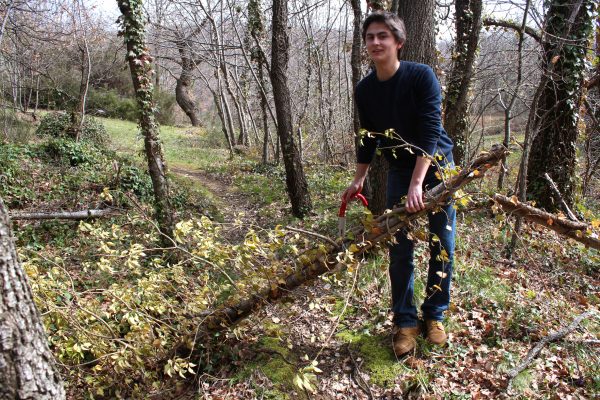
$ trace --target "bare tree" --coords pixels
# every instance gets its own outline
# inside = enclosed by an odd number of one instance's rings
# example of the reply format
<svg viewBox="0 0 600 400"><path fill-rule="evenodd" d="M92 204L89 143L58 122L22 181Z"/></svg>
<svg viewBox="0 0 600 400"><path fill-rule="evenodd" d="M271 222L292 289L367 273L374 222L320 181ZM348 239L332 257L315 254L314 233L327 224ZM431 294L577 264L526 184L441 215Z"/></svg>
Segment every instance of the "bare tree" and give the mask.
<svg viewBox="0 0 600 400"><path fill-rule="evenodd" d="M283 157L286 173L286 181L288 194L292 205L292 211L295 216L302 217L311 210L312 206L302 162L294 140L290 94L287 81L287 76L289 40L286 27L288 14L287 1L273 0L272 14L272 44L271 69L270 73L274 96L278 125L277 130L282 149Z"/></svg>
<svg viewBox="0 0 600 400"><path fill-rule="evenodd" d="M0 399L65 399L65 393L60 376L54 362L54 358L48 346L45 332L29 286L27 282L26 275L21 267L16 251L7 211L0 198L0 279L3 288L0 294Z"/></svg>

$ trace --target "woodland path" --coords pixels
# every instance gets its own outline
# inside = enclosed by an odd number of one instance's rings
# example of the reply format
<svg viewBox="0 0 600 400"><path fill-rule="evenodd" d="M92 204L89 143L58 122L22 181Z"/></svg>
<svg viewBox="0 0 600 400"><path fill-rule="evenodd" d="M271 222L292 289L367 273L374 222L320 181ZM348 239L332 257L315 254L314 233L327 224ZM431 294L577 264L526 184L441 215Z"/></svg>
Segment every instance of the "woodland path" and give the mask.
<svg viewBox="0 0 600 400"><path fill-rule="evenodd" d="M189 178L197 182L204 188L210 192L213 198L212 200L223 217L228 239L234 241L238 241L242 240L246 231L253 226L262 225L258 213L260 206L253 203L249 197L238 191L234 187L231 179L199 170L191 170L175 167L173 167L169 170L175 174ZM236 220L240 222L236 224Z"/></svg>

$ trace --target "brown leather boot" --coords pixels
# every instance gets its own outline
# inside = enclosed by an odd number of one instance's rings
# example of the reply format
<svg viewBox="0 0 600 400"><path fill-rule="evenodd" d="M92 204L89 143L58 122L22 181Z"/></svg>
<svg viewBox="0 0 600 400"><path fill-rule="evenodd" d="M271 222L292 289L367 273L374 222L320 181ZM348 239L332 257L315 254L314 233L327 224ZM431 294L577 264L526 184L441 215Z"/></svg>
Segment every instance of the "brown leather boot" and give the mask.
<svg viewBox="0 0 600 400"><path fill-rule="evenodd" d="M393 348L395 353L397 357L401 357L414 350L417 344L416 339L419 334L419 327L406 327L404 328L398 328L393 337Z"/></svg>
<svg viewBox="0 0 600 400"><path fill-rule="evenodd" d="M447 336L443 325L441 321L431 320L425 320L426 335L427 339L432 344L441 346L446 344Z"/></svg>

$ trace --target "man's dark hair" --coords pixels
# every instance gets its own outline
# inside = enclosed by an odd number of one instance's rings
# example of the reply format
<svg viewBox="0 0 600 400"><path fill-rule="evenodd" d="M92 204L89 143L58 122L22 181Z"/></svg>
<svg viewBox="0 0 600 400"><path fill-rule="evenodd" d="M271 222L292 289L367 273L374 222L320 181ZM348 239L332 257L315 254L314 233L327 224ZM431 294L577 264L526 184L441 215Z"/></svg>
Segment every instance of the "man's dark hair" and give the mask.
<svg viewBox="0 0 600 400"><path fill-rule="evenodd" d="M375 11L367 16L362 26L362 38L364 42L366 39L366 33L368 28L372 23L376 22L385 24L389 28L396 40L400 43L404 44L406 41L406 29L403 20L393 13L385 11Z"/></svg>

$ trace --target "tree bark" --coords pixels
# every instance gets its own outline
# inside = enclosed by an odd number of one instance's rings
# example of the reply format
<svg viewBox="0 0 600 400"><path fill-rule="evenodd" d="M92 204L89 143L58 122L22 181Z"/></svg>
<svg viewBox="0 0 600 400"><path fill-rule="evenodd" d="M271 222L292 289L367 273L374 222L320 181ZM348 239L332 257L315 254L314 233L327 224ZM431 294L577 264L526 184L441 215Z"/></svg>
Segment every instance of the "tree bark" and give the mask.
<svg viewBox="0 0 600 400"><path fill-rule="evenodd" d="M407 33L407 39L402 51L401 56L403 60L419 62L431 66L435 71L438 66L435 40L436 32L435 14L436 4L436 0L422 0L413 2L405 1L400 1L398 7L398 16L404 20Z"/></svg>
<svg viewBox="0 0 600 400"><path fill-rule="evenodd" d="M177 78L175 90L176 100L178 104L190 120L192 126L196 127L203 126L198 116L198 109L190 93L190 90L193 84L193 77L192 73L195 67L188 45L185 40L178 40L177 45L181 60L181 72L179 78Z"/></svg>
<svg viewBox="0 0 600 400"><path fill-rule="evenodd" d="M0 282L2 289L0 296L0 399L29 399L33 400L46 399L65 399L65 393L60 376L54 362L54 358L49 348L39 313L34 303L33 296L18 258L7 212L0 198Z"/></svg>
<svg viewBox="0 0 600 400"><path fill-rule="evenodd" d="M141 131L144 138L145 151L154 192L156 217L162 237L161 241L164 247L171 247L174 227L174 220L168 181L166 176L167 168L164 158L155 115L155 106L153 98L153 79L151 63L152 59L146 50L144 35L144 16L141 2L129 0L119 0L118 5L122 15L120 20L127 51L127 58L129 65L137 102L140 112L139 122Z"/></svg>
<svg viewBox="0 0 600 400"><path fill-rule="evenodd" d="M455 11L456 41L452 56L453 60L453 65L447 81L447 88L444 105L444 127L454 142L454 148L453 153L455 164L461 165L465 162L468 155L468 149L469 117L468 113L469 101L469 91L473 74L473 67L476 55L481 26L482 0L455 0Z"/></svg>
<svg viewBox="0 0 600 400"><path fill-rule="evenodd" d="M289 42L287 31L287 2L282 0L273 0L272 43L272 61L270 74L274 96L277 119L277 128L282 150L286 174L286 182L288 194L291 202L293 215L301 218L311 210L312 206L307 183L299 153L294 141L290 93L287 81L287 74Z"/></svg>
<svg viewBox="0 0 600 400"><path fill-rule="evenodd" d="M546 15L545 32L543 39L543 75L541 81L541 95L536 106L536 120L539 130L532 142L527 177L527 193L543 208L549 211L555 210L557 206L554 201L552 191L543 178L545 171L557 183L568 206L573 204L575 192L576 143L579 130L579 110L582 99L582 87L584 79L586 48L591 32L593 10L596 3L592 0L553 0Z"/></svg>

